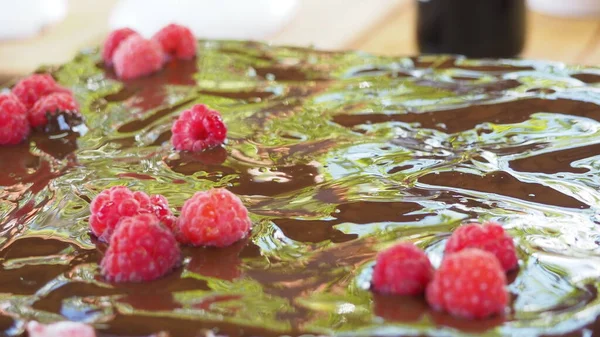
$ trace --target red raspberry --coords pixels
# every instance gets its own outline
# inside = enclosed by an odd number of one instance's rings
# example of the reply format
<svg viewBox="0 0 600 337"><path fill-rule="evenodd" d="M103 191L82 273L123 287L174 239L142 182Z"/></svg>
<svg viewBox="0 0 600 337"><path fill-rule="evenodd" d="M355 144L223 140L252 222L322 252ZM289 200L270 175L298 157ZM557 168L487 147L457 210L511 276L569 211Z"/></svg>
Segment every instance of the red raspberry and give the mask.
<svg viewBox="0 0 600 337"><path fill-rule="evenodd" d="M123 41L127 38L132 35L139 35L137 32L129 28L122 28L113 31L109 34L104 43L104 46L102 52L102 57L105 64L109 66L113 64L113 56L115 51Z"/></svg>
<svg viewBox="0 0 600 337"><path fill-rule="evenodd" d="M31 321L25 326L29 337L95 337L96 335L95 330L90 326L83 323L66 321L54 323L46 325L33 321Z"/></svg>
<svg viewBox="0 0 600 337"><path fill-rule="evenodd" d="M417 295L423 293L427 285L433 276L434 270L425 252L411 243L406 242L398 244L381 252L377 256L376 263L373 271L372 284L374 290L381 293L401 295Z"/></svg>
<svg viewBox="0 0 600 337"><path fill-rule="evenodd" d="M503 313L509 298L506 286L506 277L503 269L497 258L491 253L479 249L469 248L448 256L443 260L441 266L435 273L433 279L427 288L426 294L428 303L436 310L444 310L455 316L472 319L479 319Z"/></svg>
<svg viewBox="0 0 600 337"><path fill-rule="evenodd" d="M54 115L60 112L69 112L78 114L79 106L72 95L68 93L59 92L50 94L39 99L29 111L28 114L29 121L32 127L39 127L48 124L47 115Z"/></svg>
<svg viewBox="0 0 600 337"><path fill-rule="evenodd" d="M172 213L171 209L169 208L169 204L166 198L162 195L152 195L150 198L150 206L152 210L152 213L156 215L160 219L161 223L174 232L177 230L176 225L176 217Z"/></svg>
<svg viewBox="0 0 600 337"><path fill-rule="evenodd" d="M27 109L29 109L42 97L55 92L69 92L68 90L62 87L48 74L34 74L21 80L12 88L12 93L24 104Z"/></svg>
<svg viewBox="0 0 600 337"><path fill-rule="evenodd" d="M200 104L194 106L190 109L183 111L172 127L172 136L171 140L174 147L179 150L198 152L203 150L221 145L225 141L227 130L219 112L210 109L205 105Z"/></svg>
<svg viewBox="0 0 600 337"><path fill-rule="evenodd" d="M148 75L161 69L163 64L163 54L160 45L154 41L145 39L138 35L130 35L118 46L113 55L114 68L117 75L122 79L132 79Z"/></svg>
<svg viewBox="0 0 600 337"><path fill-rule="evenodd" d="M0 145L13 145L22 142L28 135L30 131L30 126L28 121L25 107L14 94L6 93L0 95Z"/></svg>
<svg viewBox="0 0 600 337"><path fill-rule="evenodd" d="M154 280L165 275L176 267L180 263L181 254L178 244L172 232L160 224L159 219L152 214L142 214L131 217L123 218L110 240L109 246L101 263L101 271L107 280L117 282L138 282Z"/></svg>
<svg viewBox="0 0 600 337"><path fill-rule="evenodd" d="M473 223L464 225L457 228L448 240L445 249L446 255L460 251L466 248L476 248L487 251L495 255L502 265L505 271L509 271L517 267L518 261L514 244L512 237L507 234L501 225L497 223L490 222L483 225Z"/></svg>
<svg viewBox="0 0 600 337"><path fill-rule="evenodd" d="M167 57L175 57L181 59L192 59L196 54L197 45L194 35L190 29L184 26L173 24L169 24L156 33L152 38L160 44Z"/></svg>
<svg viewBox="0 0 600 337"><path fill-rule="evenodd" d="M174 221L173 216L164 197L157 195L150 197L145 193L140 191L133 192L124 186L115 186L103 191L95 197L90 206L91 214L89 222L92 233L102 241L108 242L119 222L122 218L142 214L146 214L151 213L155 215L168 226L174 227Z"/></svg>
<svg viewBox="0 0 600 337"><path fill-rule="evenodd" d="M223 247L228 246L239 240L243 239L249 232L251 228L251 222L246 208L237 196L225 189L212 189L205 192L198 192L190 199L184 203L178 222L179 230L185 241L183 242L198 246L210 246Z"/></svg>

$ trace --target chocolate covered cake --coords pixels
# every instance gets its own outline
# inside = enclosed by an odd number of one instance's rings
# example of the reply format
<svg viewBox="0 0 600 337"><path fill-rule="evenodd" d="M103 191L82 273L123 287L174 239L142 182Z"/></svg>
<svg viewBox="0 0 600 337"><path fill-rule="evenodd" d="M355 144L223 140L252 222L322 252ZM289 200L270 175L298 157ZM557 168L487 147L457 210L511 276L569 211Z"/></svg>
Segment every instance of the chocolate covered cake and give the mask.
<svg viewBox="0 0 600 337"><path fill-rule="evenodd" d="M60 114L20 145L0 147L0 335L24 337L24 322L78 321L92 324L100 336L144 336L164 332L172 336L265 336L335 335L350 336L504 336L600 336L600 229L600 179L600 69L518 60L472 60L451 56L386 57L354 52L327 52L246 42L199 41L196 59L170 61L158 73L132 80L121 80L102 62L99 50L86 51L57 69L42 69L74 93L84 120ZM104 189L118 185L166 196L176 213L194 192L223 186L240 197L248 209L253 225L251 236L226 248L183 247L183 263L175 272L149 283L110 283L100 274L98 265L107 246L89 234L89 202ZM458 225L470 221L498 221L515 239L520 262L518 270L508 273L511 300L506 314L483 320L464 320L429 308L424 298L380 295L369 290L375 254L399 240L410 241L425 249L435 266L439 265L447 238ZM174 151L170 141L172 124L181 111L200 102L220 111L228 129L227 145L196 153Z"/></svg>

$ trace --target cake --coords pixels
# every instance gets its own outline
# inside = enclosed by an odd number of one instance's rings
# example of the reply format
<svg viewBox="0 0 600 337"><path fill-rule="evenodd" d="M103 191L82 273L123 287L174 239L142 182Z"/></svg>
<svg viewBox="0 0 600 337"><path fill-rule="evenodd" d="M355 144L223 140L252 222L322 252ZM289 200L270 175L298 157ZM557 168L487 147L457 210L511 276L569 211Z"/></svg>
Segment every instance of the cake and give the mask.
<svg viewBox="0 0 600 337"><path fill-rule="evenodd" d="M0 147L0 253L0 331L7 336L24 336L24 322L78 321L93 324L100 336L144 336L164 332L172 336L279 336L320 335L377 336L486 334L492 336L558 335L589 336L600 332L598 288L600 273L599 187L600 73L597 69L523 60L472 60L451 56L387 57L355 52L328 52L239 41L199 41L196 59L171 61L157 74L122 82L102 63L99 50L84 51L71 62L56 68L42 68L75 94L85 122L57 116L43 132L37 131L22 145ZM88 235L89 202L104 189L117 185L165 195L176 211L196 191L223 186L238 195L249 209L254 228L251 237L226 248L183 248L184 264L170 275L149 283L109 283L100 275L98 264L107 246ZM498 221L514 236L520 259L519 269L508 274L512 299L508 314L478 321L463 320L429 309L423 298L386 296L368 291L376 252L402 239L424 247L434 265L439 265L446 240L456 227L467 221ZM220 111L229 131L226 146L194 154L174 151L169 141L171 124L182 110L200 102Z"/></svg>

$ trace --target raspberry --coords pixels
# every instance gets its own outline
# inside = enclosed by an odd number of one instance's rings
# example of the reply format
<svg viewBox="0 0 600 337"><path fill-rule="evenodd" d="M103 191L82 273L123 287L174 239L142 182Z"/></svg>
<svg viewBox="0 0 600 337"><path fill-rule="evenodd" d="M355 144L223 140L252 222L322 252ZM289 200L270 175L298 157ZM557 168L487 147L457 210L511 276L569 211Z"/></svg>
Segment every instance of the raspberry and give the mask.
<svg viewBox="0 0 600 337"><path fill-rule="evenodd" d="M515 248L512 237L508 235L500 224L490 222L483 225L474 223L461 226L457 228L448 240L445 249L446 255L460 251L466 248L478 248L489 252L495 255L502 265L505 271L509 271L517 267L518 261Z"/></svg>
<svg viewBox="0 0 600 337"><path fill-rule="evenodd" d="M183 111L172 127L172 136L171 140L175 149L180 150L198 152L203 150L221 145L225 141L227 130L218 111L209 109L206 105L199 104L194 106L190 109Z"/></svg>
<svg viewBox="0 0 600 337"><path fill-rule="evenodd" d="M108 242L116 226L122 218L142 214L151 213L158 217L167 226L172 228L175 221L166 200L163 196L157 195L150 197L143 192L139 191L133 192L124 186L115 186L103 191L95 197L90 206L91 214L89 222L92 233L102 241Z"/></svg>
<svg viewBox="0 0 600 337"><path fill-rule="evenodd" d="M232 193L225 189L212 189L205 192L198 192L190 199L184 203L178 222L179 230L185 241L184 242L196 246L210 246L223 247L228 246L239 240L244 239L251 229L251 222L248 216L247 210L238 197Z"/></svg>
<svg viewBox="0 0 600 337"><path fill-rule="evenodd" d="M165 227L161 225L159 219L151 214L142 214L131 217L123 218L110 240L109 246L101 263L101 271L107 280L117 282L135 282L150 281L162 277L175 268L180 263L181 253L177 241L171 232Z"/></svg>
<svg viewBox="0 0 600 337"><path fill-rule="evenodd" d="M12 93L24 104L27 109L29 109L42 97L55 92L70 92L55 82L55 80L48 74L34 74L21 80L12 88Z"/></svg>
<svg viewBox="0 0 600 337"><path fill-rule="evenodd" d="M372 285L374 290L380 293L402 295L417 295L423 293L428 283L433 276L433 268L425 252L411 243L401 243L379 253L377 256L376 263L373 272Z"/></svg>
<svg viewBox="0 0 600 337"><path fill-rule="evenodd" d="M455 316L472 319L482 319L497 314L502 314L508 301L508 293L506 287L506 277L503 269L497 258L491 253L476 248L468 248L445 257L440 267L435 273L432 281L427 288L426 294L428 303L436 310L444 310Z"/></svg>
<svg viewBox="0 0 600 337"><path fill-rule="evenodd" d="M160 45L154 41L145 39L138 35L130 35L118 46L113 55L113 59L115 71L119 78L127 80L136 78L151 74L161 69L163 64L163 54Z"/></svg>
<svg viewBox="0 0 600 337"><path fill-rule="evenodd" d="M169 204L166 198L162 195L152 195L150 198L150 206L152 210L152 213L156 215L160 219L161 223L174 232L176 231L176 217L172 213L169 207Z"/></svg>
<svg viewBox="0 0 600 337"><path fill-rule="evenodd" d="M48 325L44 325L34 321L31 321L25 326L29 337L95 337L96 335L94 329L90 326L83 323L66 321L54 323Z"/></svg>
<svg viewBox="0 0 600 337"><path fill-rule="evenodd" d="M39 99L29 111L28 114L29 121L32 127L38 127L46 125L48 122L47 115L55 115L59 112L69 112L78 114L79 107L73 96L69 93L58 92L50 94Z"/></svg>
<svg viewBox="0 0 600 337"><path fill-rule="evenodd" d="M160 44L167 57L175 57L181 59L192 59L196 54L196 40L191 30L187 27L175 24L169 24L156 33L156 34L151 38Z"/></svg>
<svg viewBox="0 0 600 337"><path fill-rule="evenodd" d="M109 34L104 43L104 46L102 52L102 57L106 65L112 65L114 52L125 39L132 35L139 35L137 32L129 28L122 28L113 31Z"/></svg>
<svg viewBox="0 0 600 337"><path fill-rule="evenodd" d="M23 141L28 135L30 131L30 126L28 121L25 107L14 94L6 93L0 95L0 145L14 145Z"/></svg>

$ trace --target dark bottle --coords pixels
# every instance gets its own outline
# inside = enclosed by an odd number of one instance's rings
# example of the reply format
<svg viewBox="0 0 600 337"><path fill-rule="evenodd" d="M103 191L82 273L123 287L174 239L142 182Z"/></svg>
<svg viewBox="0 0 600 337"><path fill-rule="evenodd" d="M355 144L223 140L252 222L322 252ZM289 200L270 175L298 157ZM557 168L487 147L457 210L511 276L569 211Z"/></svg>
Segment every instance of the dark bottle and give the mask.
<svg viewBox="0 0 600 337"><path fill-rule="evenodd" d="M517 56L523 49L525 38L526 0L418 0L417 38L421 54L460 54L475 58L505 58Z"/></svg>

